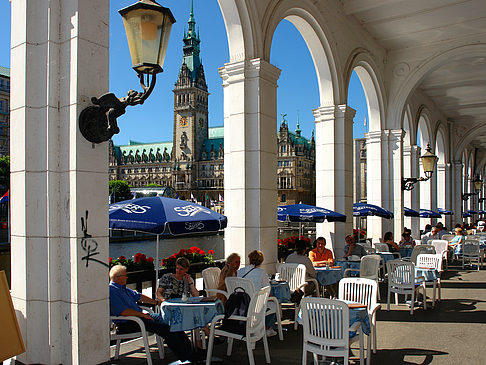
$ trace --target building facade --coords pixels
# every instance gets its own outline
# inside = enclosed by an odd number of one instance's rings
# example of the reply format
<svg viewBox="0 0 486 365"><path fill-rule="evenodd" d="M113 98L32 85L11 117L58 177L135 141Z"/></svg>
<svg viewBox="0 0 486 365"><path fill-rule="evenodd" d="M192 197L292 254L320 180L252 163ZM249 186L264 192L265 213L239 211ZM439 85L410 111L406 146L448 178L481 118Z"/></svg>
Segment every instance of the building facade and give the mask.
<svg viewBox="0 0 486 365"><path fill-rule="evenodd" d="M125 180L133 187L142 187L152 184L174 187L181 199L195 200L207 206L222 207L224 199L224 127L208 127L208 102L209 94L205 78L204 70L200 57L200 40L195 28L195 18L191 9L188 25L188 29L183 38L183 59L178 78L173 89L174 99L173 140L167 142L145 143L130 141L128 145L115 146L111 140L109 147L110 180ZM315 146L314 135L309 139L302 136L298 121L296 132L291 132L284 115L278 134L278 164L277 169L278 203L287 204L302 203L315 204Z"/></svg>
<svg viewBox="0 0 486 365"><path fill-rule="evenodd" d="M10 69L5 67L0 66L0 156L4 156L9 154L10 148L9 142L10 140L10 75Z"/></svg>

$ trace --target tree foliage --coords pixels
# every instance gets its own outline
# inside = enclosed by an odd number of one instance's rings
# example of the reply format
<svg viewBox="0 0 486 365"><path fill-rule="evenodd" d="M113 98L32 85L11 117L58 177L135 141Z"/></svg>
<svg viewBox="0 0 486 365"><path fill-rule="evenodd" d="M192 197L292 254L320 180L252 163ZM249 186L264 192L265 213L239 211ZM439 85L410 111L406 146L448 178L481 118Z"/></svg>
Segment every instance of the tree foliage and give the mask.
<svg viewBox="0 0 486 365"><path fill-rule="evenodd" d="M0 195L2 195L9 189L10 185L10 159L8 155L1 157L0 158Z"/></svg>
<svg viewBox="0 0 486 365"><path fill-rule="evenodd" d="M131 188L129 184L126 181L122 180L112 180L110 181L109 182L109 193L111 198L111 202L113 203L121 201L126 200L132 199Z"/></svg>

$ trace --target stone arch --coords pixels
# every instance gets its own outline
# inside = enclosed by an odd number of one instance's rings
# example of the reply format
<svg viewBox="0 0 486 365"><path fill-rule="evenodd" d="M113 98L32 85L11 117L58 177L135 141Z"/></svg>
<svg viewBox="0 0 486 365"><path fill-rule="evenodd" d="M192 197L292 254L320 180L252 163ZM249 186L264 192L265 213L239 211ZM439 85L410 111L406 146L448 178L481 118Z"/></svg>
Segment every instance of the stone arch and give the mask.
<svg viewBox="0 0 486 365"><path fill-rule="evenodd" d="M332 49L331 44L328 40L328 36L329 32L322 28L323 21L316 19L313 14L319 14L318 9L306 10L304 6L311 7L315 7L306 1L299 3L300 7L295 7L295 2L287 1L280 1L273 6L272 9L267 9L266 16L264 20L265 37L264 44L264 58L269 60L273 37L275 30L280 22L285 19L291 22L299 32L305 41L313 60L317 78L319 91L320 106L328 106L341 103L344 95L343 81L335 61L335 56L336 52Z"/></svg>
<svg viewBox="0 0 486 365"><path fill-rule="evenodd" d="M479 57L486 56L486 44L473 44L471 45L466 45L446 50L441 53L434 54L424 61L412 72L407 75L404 81L394 87L398 90L390 100L390 106L387 110L387 119L392 120L401 120L404 106L412 92L417 88L421 80L429 73L445 64L458 59L467 58L477 56ZM409 66L405 64L405 69L409 69Z"/></svg>
<svg viewBox="0 0 486 365"><path fill-rule="evenodd" d="M409 146L416 145L416 134L413 121L410 105L406 105L402 120L402 128L405 132L403 143L404 143L404 146Z"/></svg>
<svg viewBox="0 0 486 365"><path fill-rule="evenodd" d="M346 96L352 71L355 71L362 84L366 99L369 121L369 131L379 131L386 128L383 122L384 118L385 102L382 90L384 90L383 83L375 71L377 68L374 63L367 50L361 49L357 49L352 52L346 71Z"/></svg>
<svg viewBox="0 0 486 365"><path fill-rule="evenodd" d="M482 123L481 123L465 131L465 132L457 144L455 148L455 153L454 158L458 160L460 160L463 152L464 152L468 144L475 138L479 135L486 133L486 124Z"/></svg>
<svg viewBox="0 0 486 365"><path fill-rule="evenodd" d="M450 147L448 136L447 128L443 122L439 121L436 125L433 135L436 142L435 154L439 157L438 162L446 164L450 161L449 154L449 145Z"/></svg>
<svg viewBox="0 0 486 365"><path fill-rule="evenodd" d="M433 149L435 146L434 140L432 139L433 135L431 128L431 124L430 113L425 105L421 105L418 109L416 115L414 125L418 135L420 131L420 140L421 148L424 149L429 142ZM420 141L416 141L417 144Z"/></svg>
<svg viewBox="0 0 486 365"><path fill-rule="evenodd" d="M261 44L261 38L255 30L256 26L251 20L259 18L252 15L254 9L249 9L246 2L238 2L219 0L218 1L225 25L228 43L229 57L229 62L235 62L258 57L258 49L262 49L257 45Z"/></svg>

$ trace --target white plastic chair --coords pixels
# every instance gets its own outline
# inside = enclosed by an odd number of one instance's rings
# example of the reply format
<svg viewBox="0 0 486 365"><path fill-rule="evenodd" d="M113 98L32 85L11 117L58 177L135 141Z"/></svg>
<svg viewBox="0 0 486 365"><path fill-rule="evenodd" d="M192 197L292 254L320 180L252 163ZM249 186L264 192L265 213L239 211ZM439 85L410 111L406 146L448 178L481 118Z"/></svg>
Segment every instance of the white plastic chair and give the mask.
<svg viewBox="0 0 486 365"><path fill-rule="evenodd" d="M411 315L413 315L415 297L415 293L421 286L423 289L423 302L424 310L426 310L426 292L425 279L423 276L419 277L415 277L415 271L414 264L411 262L400 260L391 260L386 263L388 275L387 311L390 311L390 296L393 291L395 294L395 304L398 305L398 294L405 294L405 298L409 295L411 295Z"/></svg>
<svg viewBox="0 0 486 365"><path fill-rule="evenodd" d="M376 353L377 346L376 333L376 313L381 307L381 305L377 303L378 284L374 280L363 278L344 278L339 283L339 290L338 299L356 302L367 306L368 313L371 330L370 336L368 336L367 357L367 364L369 365L370 359L371 338L373 338L373 352Z"/></svg>
<svg viewBox="0 0 486 365"><path fill-rule="evenodd" d="M344 277L347 277L348 272L359 272L359 277L374 280L378 286L379 280L379 273L381 261L382 260L380 255L366 255L361 258L360 269L352 269L352 268L344 270ZM378 299L380 299L380 293L378 289L377 293L378 295Z"/></svg>
<svg viewBox="0 0 486 365"><path fill-rule="evenodd" d="M447 267L448 244L448 242L449 241L441 239L443 240L432 240L431 244L433 245L436 251L436 254L440 254L442 257L442 262L445 262L445 266ZM442 272L442 267L441 270Z"/></svg>
<svg viewBox="0 0 486 365"><path fill-rule="evenodd" d="M245 335L228 332L221 329L216 328L216 324L224 318L224 315L218 315L214 317L212 321L206 360L206 365L211 364L212 352L215 335L223 336L228 338L227 356L231 356L233 341L235 339L241 340L246 342L249 360L249 365L254 365L253 349L256 343L261 339L263 339L266 363L270 363L270 356L266 334L265 323L265 311L270 292L270 285L263 288L253 295L248 309L248 313L246 317L233 315L228 318L237 320L246 321Z"/></svg>
<svg viewBox="0 0 486 365"><path fill-rule="evenodd" d="M305 292L305 286L307 285L306 276L306 269L305 265L292 263L281 263L277 268L279 279L287 281L289 285L291 292L298 289ZM295 303L293 303L295 307L294 322L294 328L296 331L298 326L297 319L299 310L299 306ZM316 288L317 296L319 296L319 285L316 279L312 279Z"/></svg>
<svg viewBox="0 0 486 365"><path fill-rule="evenodd" d="M432 268L436 269L439 273L439 277L433 281L433 307L435 307L436 295L436 287L438 291L438 300L441 301L441 287L440 274L442 271L442 265L443 255L439 254L419 254L417 257L417 262L416 266L419 267Z"/></svg>
<svg viewBox="0 0 486 365"><path fill-rule="evenodd" d="M477 264L477 269L479 272L482 257L480 248L479 241L475 240L465 240L462 244L462 267L463 269L468 262L471 266L475 261Z"/></svg>
<svg viewBox="0 0 486 365"><path fill-rule="evenodd" d="M150 348L148 340L148 336L153 334L147 331L146 331L144 323L141 318L134 316L110 316L110 319L116 328L116 324L112 321L120 320L131 321L136 323L140 326L140 331L123 334L117 334L115 328L110 332L110 340L116 341L115 348L115 353L114 358L118 361L120 349L121 340L129 339L142 338L146 354L147 360L148 365L152 365L152 358L150 352ZM155 337L158 348L159 356L162 360L165 356L164 346L164 342L163 338L155 334ZM142 310L149 312L153 312L150 308L140 307Z"/></svg>
<svg viewBox="0 0 486 365"><path fill-rule="evenodd" d="M219 282L219 277L221 270L217 267L211 267L203 270L202 275L204 284L204 288L208 296L213 296L218 293L223 294L227 299L229 295L228 292L221 290L217 289Z"/></svg>
<svg viewBox="0 0 486 365"><path fill-rule="evenodd" d="M389 249L388 245L385 243L376 243L374 244L375 246L376 252L390 252Z"/></svg>
<svg viewBox="0 0 486 365"><path fill-rule="evenodd" d="M225 281L227 288L229 294L234 293L235 289L239 287L243 289L250 297L255 294L256 290L252 281L248 279L244 278L236 277L226 277ZM281 320L281 307L276 297L269 296L267 309L265 315L276 314L278 330L279 338L282 342L284 340L283 336L283 332Z"/></svg>
<svg viewBox="0 0 486 365"><path fill-rule="evenodd" d="M338 300L332 300L324 298L319 298L307 297L302 299L301 303L303 330L303 350L302 365L307 365L307 352L313 352L314 364L317 365L319 355L325 357L343 357L345 365L349 364L349 354L350 344L359 339L360 345L360 364L363 364L363 337L359 321L357 325L358 336L349 339L349 309L345 302Z"/></svg>
<svg viewBox="0 0 486 365"><path fill-rule="evenodd" d="M427 243L429 244L416 245L413 249L410 259L412 263L416 264L418 254L435 254L436 252L435 247L431 244ZM430 240L427 242L431 242L434 240Z"/></svg>
<svg viewBox="0 0 486 365"><path fill-rule="evenodd" d="M448 242L452 241L454 239L455 235L451 234L444 234L441 238L441 240L446 240Z"/></svg>

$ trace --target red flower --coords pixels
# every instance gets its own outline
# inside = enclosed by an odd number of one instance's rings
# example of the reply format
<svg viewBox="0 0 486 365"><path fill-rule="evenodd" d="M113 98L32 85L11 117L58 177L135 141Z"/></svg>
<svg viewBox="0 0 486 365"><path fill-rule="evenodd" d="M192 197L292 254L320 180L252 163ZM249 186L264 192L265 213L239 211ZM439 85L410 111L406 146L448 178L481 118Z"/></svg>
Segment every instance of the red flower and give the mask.
<svg viewBox="0 0 486 365"><path fill-rule="evenodd" d="M194 246L190 248L191 253L197 253L200 249L198 247Z"/></svg>
<svg viewBox="0 0 486 365"><path fill-rule="evenodd" d="M125 256L121 256L117 259L120 260L126 260L126 257Z"/></svg>
<svg viewBox="0 0 486 365"><path fill-rule="evenodd" d="M142 254L140 258L141 261L146 261L147 259L146 260L146 255L144 254Z"/></svg>
<svg viewBox="0 0 486 365"><path fill-rule="evenodd" d="M174 254L170 257L173 258L174 258L174 259L178 257L176 256L178 255Z"/></svg>
<svg viewBox="0 0 486 365"><path fill-rule="evenodd" d="M109 262L111 265L112 261L112 258L110 256L109 258Z"/></svg>
<svg viewBox="0 0 486 365"><path fill-rule="evenodd" d="M146 262L153 263L154 260L153 257L149 257L146 259L148 261Z"/></svg>
<svg viewBox="0 0 486 365"><path fill-rule="evenodd" d="M214 250L208 250L208 254L210 255L214 255Z"/></svg>

